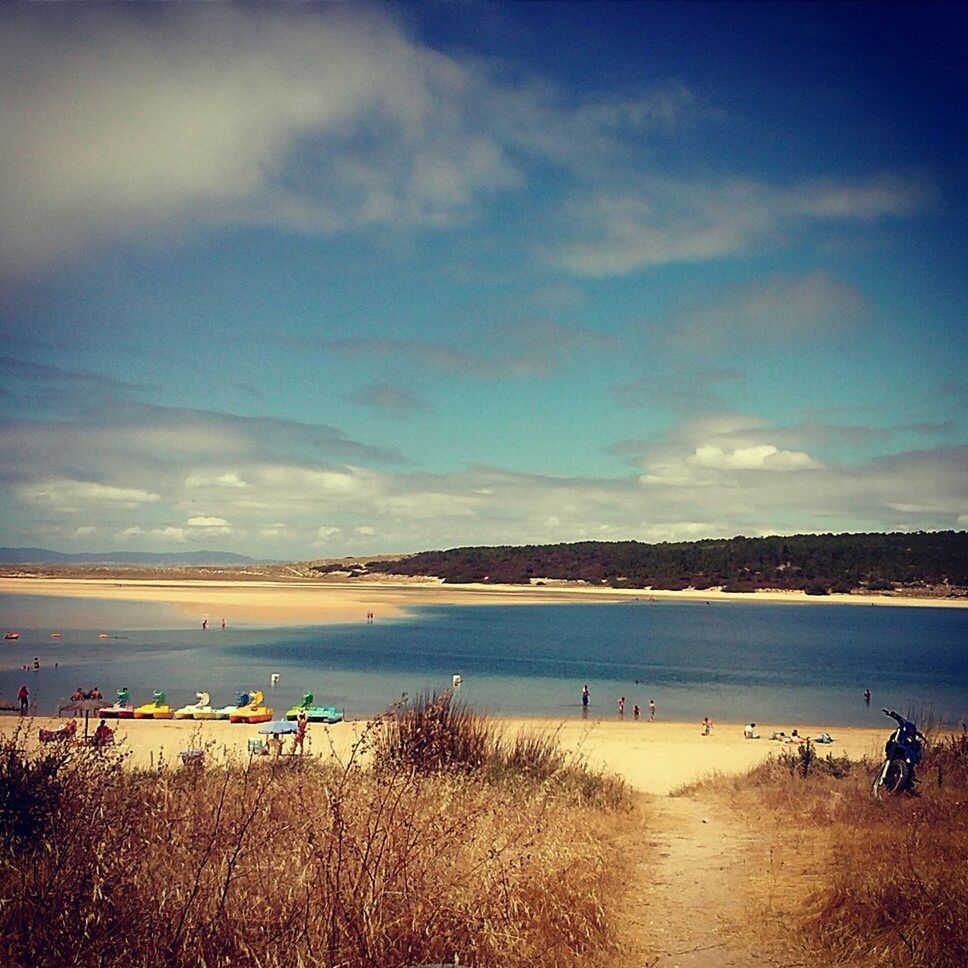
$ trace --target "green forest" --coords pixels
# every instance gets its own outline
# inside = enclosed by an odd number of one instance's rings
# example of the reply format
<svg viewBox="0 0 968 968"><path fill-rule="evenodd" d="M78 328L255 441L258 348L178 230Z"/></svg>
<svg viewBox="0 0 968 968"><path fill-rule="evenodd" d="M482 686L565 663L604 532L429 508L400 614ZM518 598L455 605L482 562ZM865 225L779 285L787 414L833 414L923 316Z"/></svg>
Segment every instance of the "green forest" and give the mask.
<svg viewBox="0 0 968 968"><path fill-rule="evenodd" d="M672 590L719 587L732 592L751 592L761 589L794 589L820 595L834 592L889 591L900 588L951 586L952 591L968 586L968 532L938 532L799 535L749 538L745 537L650 544L635 542L584 542L543 545L457 548L443 551L427 551L393 560L361 562L358 568L371 572L438 577L449 583L485 582L518 584L544 580L569 580L607 586ZM317 565L318 572L330 572L346 568L346 564Z"/></svg>

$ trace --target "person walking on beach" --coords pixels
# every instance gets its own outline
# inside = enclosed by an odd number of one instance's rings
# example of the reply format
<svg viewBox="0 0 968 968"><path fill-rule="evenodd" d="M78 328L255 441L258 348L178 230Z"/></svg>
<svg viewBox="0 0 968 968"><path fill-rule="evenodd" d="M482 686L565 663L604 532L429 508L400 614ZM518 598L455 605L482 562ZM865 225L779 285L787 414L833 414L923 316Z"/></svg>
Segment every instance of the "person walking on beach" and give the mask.
<svg viewBox="0 0 968 968"><path fill-rule="evenodd" d="M625 700L626 702L624 695L618 699L618 712L619 716L624 716Z"/></svg>
<svg viewBox="0 0 968 968"><path fill-rule="evenodd" d="M649 705L650 717L650 722L655 722L656 706L654 699L650 699Z"/></svg>
<svg viewBox="0 0 968 968"><path fill-rule="evenodd" d="M26 684L23 684L18 691L18 698L20 705L20 715L27 715L29 704L29 690Z"/></svg>
<svg viewBox="0 0 968 968"><path fill-rule="evenodd" d="M586 683L582 689L581 696L582 706L586 708L588 707L590 694L588 685Z"/></svg>

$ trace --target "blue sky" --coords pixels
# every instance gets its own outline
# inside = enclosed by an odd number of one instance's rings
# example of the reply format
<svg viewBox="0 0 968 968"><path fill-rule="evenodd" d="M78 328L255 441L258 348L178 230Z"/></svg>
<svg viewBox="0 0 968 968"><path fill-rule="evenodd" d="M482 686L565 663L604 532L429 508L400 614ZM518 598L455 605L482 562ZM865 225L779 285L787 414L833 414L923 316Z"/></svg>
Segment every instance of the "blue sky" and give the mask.
<svg viewBox="0 0 968 968"><path fill-rule="evenodd" d="M968 526L968 452L966 350L965 8L959 5L429 4L409 5L9 5L0 12L0 402L0 544L72 551L225 549L262 557L299 559L482 544L634 539L652 541L795 532L962 529Z"/></svg>

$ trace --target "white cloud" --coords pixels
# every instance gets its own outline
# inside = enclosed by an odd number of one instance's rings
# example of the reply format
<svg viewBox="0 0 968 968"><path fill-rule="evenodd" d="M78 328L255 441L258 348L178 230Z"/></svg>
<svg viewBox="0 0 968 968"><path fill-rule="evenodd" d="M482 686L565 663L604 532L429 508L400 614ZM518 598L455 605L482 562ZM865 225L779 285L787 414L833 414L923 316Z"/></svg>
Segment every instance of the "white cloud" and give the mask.
<svg viewBox="0 0 968 968"><path fill-rule="evenodd" d="M807 468L816 468L823 466L804 452L781 450L771 444L765 444L726 450L714 445L700 445L686 461L690 464L704 468L736 470L757 470L780 471L801 470Z"/></svg>
<svg viewBox="0 0 968 968"><path fill-rule="evenodd" d="M0 253L9 270L31 271L42 264L78 255L93 242L149 232L171 236L191 225L266 224L298 232L329 232L376 223L448 225L472 208L479 194L517 182L519 175L494 137L471 124L461 100L472 79L458 61L410 42L391 18L377 10L349 12L310 7L285 9L213 5L160 12L148 20L117 9L7 13L0 25L0 62L6 101L0 144L0 177L5 187L6 207Z"/></svg>
<svg viewBox="0 0 968 968"><path fill-rule="evenodd" d="M334 536L340 533L341 529L337 527L321 526L316 529L316 537L320 540L325 540Z"/></svg>
<svg viewBox="0 0 968 968"><path fill-rule="evenodd" d="M50 507L62 513L75 513L95 507L133 509L141 505L160 501L160 494L133 487L122 487L95 482L64 479L51 479L29 484L18 485L15 489L20 500L27 504Z"/></svg>
<svg viewBox="0 0 968 968"><path fill-rule="evenodd" d="M376 533L376 529L371 526L359 526L354 529L356 533L362 536L371 536Z"/></svg>
<svg viewBox="0 0 968 968"><path fill-rule="evenodd" d="M227 520L221 517L213 516L195 516L188 519L186 523L189 526L199 528L227 528L229 524Z"/></svg>
<svg viewBox="0 0 968 968"><path fill-rule="evenodd" d="M96 529L94 526L87 525L89 526L82 526L78 527L71 533L70 537L74 539L81 539L89 537L95 533Z"/></svg>
<svg viewBox="0 0 968 968"><path fill-rule="evenodd" d="M183 528L170 526L151 529L148 533L152 537L159 540L168 542L182 543L188 541L188 534Z"/></svg>

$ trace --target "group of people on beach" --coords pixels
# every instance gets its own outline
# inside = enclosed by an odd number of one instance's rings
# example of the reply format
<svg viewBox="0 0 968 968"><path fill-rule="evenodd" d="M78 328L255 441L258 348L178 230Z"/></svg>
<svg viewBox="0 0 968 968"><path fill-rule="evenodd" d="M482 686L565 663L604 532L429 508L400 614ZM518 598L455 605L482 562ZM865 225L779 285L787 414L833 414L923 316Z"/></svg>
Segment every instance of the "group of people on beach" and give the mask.
<svg viewBox="0 0 968 968"><path fill-rule="evenodd" d="M590 702L590 693L588 685L584 684L581 693L581 701L583 709L583 714L587 714L587 710ZM620 718L624 718L626 700L626 696L621 696L617 701L618 714ZM648 706L649 714L649 721L654 723L656 716L656 704L654 699L650 699ZM633 709L633 716L636 721L640 719L642 710L639 704L634 704Z"/></svg>
<svg viewBox="0 0 968 968"><path fill-rule="evenodd" d="M76 687L70 697L70 703L78 702L88 700L99 701L103 701L103 696L98 686L94 686L91 690L84 690L80 687Z"/></svg>

